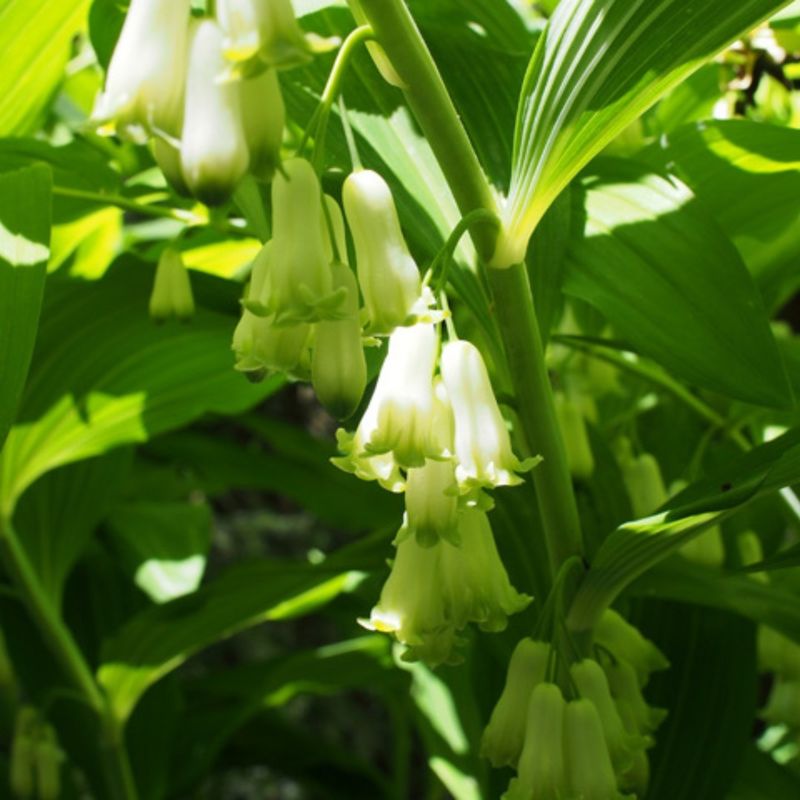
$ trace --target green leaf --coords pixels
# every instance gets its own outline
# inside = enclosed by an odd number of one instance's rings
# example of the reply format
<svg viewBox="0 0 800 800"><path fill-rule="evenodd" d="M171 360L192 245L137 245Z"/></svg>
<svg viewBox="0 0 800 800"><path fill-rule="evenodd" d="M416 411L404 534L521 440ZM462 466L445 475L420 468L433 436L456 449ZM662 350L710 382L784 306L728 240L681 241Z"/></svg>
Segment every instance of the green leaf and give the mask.
<svg viewBox="0 0 800 800"><path fill-rule="evenodd" d="M56 608L60 606L64 583L97 527L119 495L130 467L132 453L129 449L121 448L100 457L69 465L51 472L35 483L23 496L15 511L14 524L40 582Z"/></svg>
<svg viewBox="0 0 800 800"><path fill-rule="evenodd" d="M40 121L43 112L63 79L65 67L70 57L74 38L85 26L89 0L4 0L0 5L0 51L3 55L3 70L0 76L0 96L4 97L0 111L0 136L32 132Z"/></svg>
<svg viewBox="0 0 800 800"><path fill-rule="evenodd" d="M642 154L657 169L667 169L687 183L699 199L711 212L734 243L754 276L769 309L775 309L791 296L800 286L797 264L800 254L800 214L796 199L800 191L800 131L742 120L709 121L678 128Z"/></svg>
<svg viewBox="0 0 800 800"><path fill-rule="evenodd" d="M725 515L758 496L800 481L800 430L795 430L772 442L760 446L695 483L674 497L657 513L645 519L624 523L608 536L595 557L592 567L577 594L570 613L571 623L578 629L591 628L597 615L628 585L702 531L721 520Z"/></svg>
<svg viewBox="0 0 800 800"><path fill-rule="evenodd" d="M583 182L585 214L583 237L574 236L570 243L564 291L597 307L626 340L685 381L745 401L762 405L785 406L791 402L791 390L766 314L752 280L734 247L713 219L683 184L651 173L633 163L606 159L597 162Z"/></svg>
<svg viewBox="0 0 800 800"><path fill-rule="evenodd" d="M511 185L504 217L507 241L500 246L494 261L500 266L521 262L531 234L551 203L579 171L614 138L670 89L677 85L731 41L786 4L788 0L742 0L733 6L726 0L691 3L686 0L563 0L558 6L538 44L529 65L518 107Z"/></svg>
<svg viewBox="0 0 800 800"><path fill-rule="evenodd" d="M50 169L37 166L0 175L0 448L2 446L15 415L29 367L37 331L49 252L50 226Z"/></svg>
<svg viewBox="0 0 800 800"><path fill-rule="evenodd" d="M295 562L265 560L235 566L195 593L146 610L132 619L106 644L98 677L120 719L126 719L146 688L182 663L195 652L246 627L262 622L286 619L307 613L355 587L363 577L354 560L351 547L316 566ZM383 549L384 542L382 538L374 542Z"/></svg>
<svg viewBox="0 0 800 800"><path fill-rule="evenodd" d="M756 692L753 677L756 670L754 626L746 621L724 612L678 604L648 604L646 629L653 632L655 641L670 661L670 669L654 676L646 691L648 704L668 709L668 716L656 735L656 748L651 752L652 772L648 800L718 800L725 797L734 777L731 765L736 764L749 744L755 711Z"/></svg>
<svg viewBox="0 0 800 800"><path fill-rule="evenodd" d="M211 534L211 515L209 507L203 504L152 502L123 503L111 511L106 522L111 535L111 543L118 550L122 562L132 575L134 583L155 602L162 603L192 592L199 586L205 569Z"/></svg>
<svg viewBox="0 0 800 800"><path fill-rule="evenodd" d="M7 512L26 488L51 469L128 444L142 442L159 433L174 429L210 412L233 414L252 406L282 383L274 380L254 387L233 370L229 343L235 323L237 286L206 276L192 276L200 308L191 323L156 325L147 316L147 305L154 269L132 257L123 257L101 281L87 282L52 279L45 302L35 356L17 423L9 436L0 461L0 501ZM215 305L230 309L231 315L206 308Z"/></svg>
<svg viewBox="0 0 800 800"><path fill-rule="evenodd" d="M794 800L800 793L800 780L794 772L777 764L770 756L759 751L755 745L749 745L741 755L735 783L726 800L782 800Z"/></svg>

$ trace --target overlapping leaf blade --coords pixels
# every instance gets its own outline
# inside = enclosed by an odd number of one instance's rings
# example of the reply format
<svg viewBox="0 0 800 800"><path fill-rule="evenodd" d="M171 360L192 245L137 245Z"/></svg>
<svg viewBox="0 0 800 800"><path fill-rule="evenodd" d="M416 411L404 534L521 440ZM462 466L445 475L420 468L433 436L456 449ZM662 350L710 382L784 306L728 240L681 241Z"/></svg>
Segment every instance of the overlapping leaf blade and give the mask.
<svg viewBox="0 0 800 800"><path fill-rule="evenodd" d="M533 55L524 84L518 110L511 186L504 216L507 238L495 257L499 265L521 261L531 233L555 197L592 157L652 104L732 40L787 4L787 0L742 0L733 6L726 0L711 0L701 3L684 0L563 0L558 6Z"/></svg>

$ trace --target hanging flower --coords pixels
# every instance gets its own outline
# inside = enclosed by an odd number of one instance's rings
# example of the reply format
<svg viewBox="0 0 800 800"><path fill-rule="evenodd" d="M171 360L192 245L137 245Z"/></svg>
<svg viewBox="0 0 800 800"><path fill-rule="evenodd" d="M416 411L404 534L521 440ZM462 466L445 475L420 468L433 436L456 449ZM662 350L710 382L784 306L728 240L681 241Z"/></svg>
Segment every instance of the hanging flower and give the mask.
<svg viewBox="0 0 800 800"><path fill-rule="evenodd" d="M160 256L155 275L153 287L149 302L149 314L155 320L162 321L172 317L182 320L187 320L193 316L195 309L194 300L189 275L182 258L180 251L172 247L167 247Z"/></svg>
<svg viewBox="0 0 800 800"><path fill-rule="evenodd" d="M255 177L265 181L271 181L279 164L285 121L285 108L276 71L271 68L252 78L244 78L233 85L238 86L244 134L249 153L249 170Z"/></svg>
<svg viewBox="0 0 800 800"><path fill-rule="evenodd" d="M344 260L347 254L342 213L334 198L326 196L325 200L334 235L328 234L326 225L327 256L331 264L334 290L345 289L345 299L340 310L342 319L318 322L311 366L312 382L319 401L340 420L352 415L361 401L367 382L366 362L362 344L359 316L359 303L358 288L355 276ZM336 241L335 254L332 244L332 239Z"/></svg>
<svg viewBox="0 0 800 800"><path fill-rule="evenodd" d="M338 319L346 315L343 306L347 293L347 286L334 287L325 235L321 188L311 163L304 159L295 158L286 161L272 182L272 206L273 212L272 267L257 303L248 303L248 309L260 315L271 315L276 326L289 325L304 322L316 322L327 319Z"/></svg>
<svg viewBox="0 0 800 800"><path fill-rule="evenodd" d="M187 68L188 38L191 0L132 0L108 68L104 90L97 96L91 119L108 130L137 143L145 143L150 136L158 132L174 136L180 135Z"/></svg>
<svg viewBox="0 0 800 800"><path fill-rule="evenodd" d="M632 732L647 737L655 731L666 716L665 710L649 706L643 696L636 671L630 663L620 658L603 664L609 687L621 717L626 724L626 728Z"/></svg>
<svg viewBox="0 0 800 800"><path fill-rule="evenodd" d="M551 648L549 643L525 638L516 645L509 662L505 684L501 695L493 710L481 741L481 755L489 760L494 767L511 766L516 767L526 739L526 728L528 724L528 707L533 690L545 680Z"/></svg>
<svg viewBox="0 0 800 800"><path fill-rule="evenodd" d="M652 672L669 668L669 662L657 647L613 609L606 609L594 629L594 641L612 654L615 658L627 661L635 669L641 688L646 685Z"/></svg>
<svg viewBox="0 0 800 800"><path fill-rule="evenodd" d="M585 419L580 406L562 392L557 392L554 396L556 414L565 447L568 465L572 476L582 479L588 479L594 471L594 460Z"/></svg>
<svg viewBox="0 0 800 800"><path fill-rule="evenodd" d="M195 25L190 46L189 65L186 92L186 102L181 140L181 164L184 180L193 194L204 202L211 205L220 203L227 199L247 170L249 162L248 148L243 129L239 87L234 83L219 80L226 64L222 55L222 33L214 20L204 19Z"/></svg>
<svg viewBox="0 0 800 800"><path fill-rule="evenodd" d="M463 493L472 492L479 488L513 485L523 482L517 473L531 469L538 461L532 458L521 462L512 452L509 434L495 398L483 359L477 348L468 341L449 341L443 348L440 369L455 415L455 452L457 460L456 477Z"/></svg>
<svg viewBox="0 0 800 800"><path fill-rule="evenodd" d="M371 170L361 170L351 174L344 183L342 194L345 211L355 246L358 277L364 299L369 333L387 334L406 322L421 295L421 284L419 272L404 239L390 189L381 176Z"/></svg>
<svg viewBox="0 0 800 800"><path fill-rule="evenodd" d="M310 50L296 19L290 0L217 0L216 11L219 23L224 32L223 48L226 59L239 67L242 74L251 74L267 67L285 68L295 66L308 60Z"/></svg>
<svg viewBox="0 0 800 800"><path fill-rule="evenodd" d="M432 427L434 405L433 376L438 348L438 336L433 324L421 323L409 328L398 328L389 339L388 353L381 369L373 395L354 435L350 436L343 434L338 437L340 446L345 455L345 461L335 460L337 465L349 471L369 474L372 470L363 460L376 455L391 454L399 467L408 468L424 466L426 458L438 458L444 455L437 447Z"/></svg>
<svg viewBox="0 0 800 800"><path fill-rule="evenodd" d="M624 455L620 460L620 466L624 483L631 501L633 513L636 518L642 518L651 514L668 500L668 496L657 460L650 453L643 453L638 456L630 456Z"/></svg>
<svg viewBox="0 0 800 800"><path fill-rule="evenodd" d="M553 800L570 797L567 791L567 782L570 765L565 762L566 752L564 746L564 728L567 705L557 684L540 682L532 691L529 702L522 706L521 713L525 719L524 745L518 763L518 776L511 781L502 800ZM589 795L574 795L585 800L589 800Z"/></svg>
<svg viewBox="0 0 800 800"><path fill-rule="evenodd" d="M449 617L459 630L469 622L476 622L482 630L496 632L505 629L509 616L522 610L530 604L532 598L517 592L511 584L506 570L498 553L488 517L484 511L470 508L461 512L458 530L460 545L456 546L442 541L441 581L446 600Z"/></svg>
<svg viewBox="0 0 800 800"><path fill-rule="evenodd" d="M379 602L372 610L369 620L359 620L361 624L371 630L394 634L398 641L408 646L408 652L403 656L407 660L421 659L433 666L451 661L456 640L454 627L446 616L443 596L439 582L440 547L424 548L419 545L414 537L408 537L397 545L397 550L390 574L382 590Z"/></svg>

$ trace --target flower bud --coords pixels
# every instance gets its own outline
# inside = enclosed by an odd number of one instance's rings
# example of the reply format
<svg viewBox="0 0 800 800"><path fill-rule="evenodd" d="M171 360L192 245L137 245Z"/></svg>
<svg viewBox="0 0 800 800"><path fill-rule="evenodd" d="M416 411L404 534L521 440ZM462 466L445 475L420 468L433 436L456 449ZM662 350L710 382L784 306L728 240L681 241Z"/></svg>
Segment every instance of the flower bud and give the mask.
<svg viewBox="0 0 800 800"><path fill-rule="evenodd" d="M367 377L366 364L361 337L358 288L355 276L344 260L334 259L333 249L328 241L328 260L332 262L333 290L345 289L345 298L340 310L342 319L318 322L312 360L312 383L319 400L336 418L345 419L354 413L360 402L366 387ZM346 257L346 246L342 214L336 201L326 195L325 200L337 244L336 251L341 259Z"/></svg>
<svg viewBox="0 0 800 800"><path fill-rule="evenodd" d="M455 632L453 626L447 619L439 579L439 563L442 547L422 548L413 536L399 542L389 577L384 586L378 603L372 610L369 620L358 620L362 625L370 630L393 633L398 641L409 647L408 659L421 658L433 666L450 660L455 642Z"/></svg>
<svg viewBox="0 0 800 800"><path fill-rule="evenodd" d="M250 308L254 311L273 315L275 324L282 325L341 318L344 313L342 307L348 290L344 285L334 290L332 273L326 247L321 187L313 168L306 159L295 158L284 162L282 171L276 175L272 185L273 227L272 252L272 265L260 302L264 309Z"/></svg>
<svg viewBox="0 0 800 800"><path fill-rule="evenodd" d="M453 408L455 420L455 452L457 459L456 477L463 494L482 488L520 484L522 480L516 473L531 469L536 464L536 459L527 459L522 463L512 452L509 433L496 401L482 356L476 347L468 341L449 341L443 348L440 369Z"/></svg>
<svg viewBox="0 0 800 800"><path fill-rule="evenodd" d="M180 251L172 247L167 247L160 256L155 275L153 287L149 302L149 313L154 320L162 321L174 316L180 320L187 320L193 316L195 309L194 300L189 275L182 258Z"/></svg>
<svg viewBox="0 0 800 800"><path fill-rule="evenodd" d="M421 323L409 328L399 328L390 336L387 356L382 366L372 398L352 438L340 437L340 446L351 464L350 471L359 472L359 460L367 457L391 452L400 468L423 467L427 458L438 458L443 454L437 449L432 426L434 405L433 376L438 349L438 336L433 324ZM349 469L337 460L337 465Z"/></svg>
<svg viewBox="0 0 800 800"><path fill-rule="evenodd" d="M624 772L633 765L635 751L645 748L646 740L641 736L627 731L620 717L612 697L606 676L601 666L593 659L585 659L571 666L571 675L581 697L591 701L598 712L612 764L616 772Z"/></svg>
<svg viewBox="0 0 800 800"><path fill-rule="evenodd" d="M421 294L421 284L418 270L405 242L389 187L380 175L370 170L363 170L350 174L344 184L342 194L345 211L355 246L358 277L365 304L370 333L389 333L396 327L404 323Z"/></svg>
<svg viewBox="0 0 800 800"><path fill-rule="evenodd" d="M529 715L527 711L532 691L545 680L551 647L549 643L536 641L525 637L516 645L509 662L505 685L484 732L481 742L481 756L488 759L495 768L508 765L516 767L526 739L525 733Z"/></svg>
<svg viewBox="0 0 800 800"><path fill-rule="evenodd" d="M119 136L143 144L155 131L175 136L179 135L183 110L187 63L188 35L191 0L132 0L108 68L104 90L98 95L91 119L99 124L111 124Z"/></svg>
<svg viewBox="0 0 800 800"><path fill-rule="evenodd" d="M619 792L600 716L594 703L588 699L582 698L567 703L564 715L564 754L566 761L566 772L569 791L564 796L579 798L583 800L623 800L624 796Z"/></svg>
<svg viewBox="0 0 800 800"><path fill-rule="evenodd" d="M567 459L571 474L577 478L588 479L594 471L594 461L584 417L579 406L560 392L554 395L555 408L566 451Z"/></svg>
<svg viewBox="0 0 800 800"><path fill-rule="evenodd" d="M64 758L62 751L58 745L54 729L51 725L45 725L41 730L39 738L36 744L35 752L36 772L39 800L58 800L61 796L61 763Z"/></svg>
<svg viewBox="0 0 800 800"><path fill-rule="evenodd" d="M668 500L668 495L661 474L660 468L655 458L650 453L644 453L636 457L623 459L620 465L624 483L631 501L633 513L636 518L642 518L651 514Z"/></svg>
<svg viewBox="0 0 800 800"><path fill-rule="evenodd" d="M10 758L9 775L10 788L14 795L22 800L26 800L33 797L35 786L35 737L38 724L38 715L32 707L22 707L17 714Z"/></svg>
<svg viewBox="0 0 800 800"><path fill-rule="evenodd" d="M641 688L646 685L652 672L669 668L668 660L658 648L620 615L612 609L606 609L595 627L594 641L610 652L616 659L626 661L634 668Z"/></svg>
<svg viewBox="0 0 800 800"><path fill-rule="evenodd" d="M254 78L242 78L238 83L243 129L249 152L249 170L256 178L266 181L271 181L279 163L285 122L285 108L276 71L270 68Z"/></svg>
<svg viewBox="0 0 800 800"><path fill-rule="evenodd" d="M654 733L666 716L665 710L649 706L644 699L636 672L632 665L624 659L618 659L603 666L610 690L628 731L645 736ZM622 712L624 706L627 717L627 721Z"/></svg>
<svg viewBox="0 0 800 800"><path fill-rule="evenodd" d="M294 15L291 0L217 0L216 11L220 26L224 32L223 43L225 58L236 65L245 65L244 71L247 75L268 66L286 68L303 63L309 59L309 48Z"/></svg>
<svg viewBox="0 0 800 800"><path fill-rule="evenodd" d="M214 20L204 19L195 25L191 41L181 148L181 163L184 180L194 195L209 205L221 203L228 198L248 169L249 155L243 127L239 88L236 83L219 80L226 66L222 53L222 33Z"/></svg>
<svg viewBox="0 0 800 800"><path fill-rule="evenodd" d="M478 509L467 509L460 513L458 532L461 545L455 546L447 542L441 542L441 586L446 598L447 615L457 629L461 629L469 622L476 622L482 630L493 632L504 630L509 616L522 610L530 604L532 598L519 592L512 586L495 544L494 536L486 513Z"/></svg>
<svg viewBox="0 0 800 800"><path fill-rule="evenodd" d="M564 728L567 705L557 684L541 682L532 690L529 703L523 705L521 710L527 718L524 739L524 747L519 758L518 777L512 780L507 791L503 796L503 800L554 800L567 797L567 785L569 765L565 763Z"/></svg>

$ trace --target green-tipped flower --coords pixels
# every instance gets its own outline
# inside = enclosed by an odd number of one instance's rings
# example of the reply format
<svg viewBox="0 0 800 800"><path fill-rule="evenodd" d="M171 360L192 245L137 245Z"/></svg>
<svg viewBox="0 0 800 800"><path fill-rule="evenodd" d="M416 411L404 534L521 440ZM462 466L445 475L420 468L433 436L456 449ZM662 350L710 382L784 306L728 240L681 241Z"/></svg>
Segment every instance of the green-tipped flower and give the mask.
<svg viewBox="0 0 800 800"><path fill-rule="evenodd" d="M512 451L509 433L496 401L482 356L477 348L468 341L449 341L443 348L440 369L453 408L455 420L455 454L457 458L456 476L463 494L485 487L493 487L520 484L522 480L517 473L532 469L537 459L519 460Z"/></svg>
<svg viewBox="0 0 800 800"><path fill-rule="evenodd" d="M387 334L405 322L421 295L421 283L418 270L405 242L390 189L381 176L369 169L353 173L345 180L342 193L345 212L354 241L359 282L364 299L369 332Z"/></svg>
<svg viewBox="0 0 800 800"><path fill-rule="evenodd" d="M646 748L636 749L631 766L623 772L618 774L618 782L621 790L634 792L637 797L645 797L650 779L650 768L649 759ZM615 699L616 707L627 731L635 733L639 732L636 726L635 714L626 701ZM652 746L654 740L648 739L648 747Z"/></svg>
<svg viewBox="0 0 800 800"><path fill-rule="evenodd" d="M276 71L270 68L254 78L243 78L238 83L243 130L249 153L249 170L255 177L265 181L271 181L280 161L280 155L285 123L285 108Z"/></svg>
<svg viewBox="0 0 800 800"><path fill-rule="evenodd" d="M792 729L800 729L800 681L780 680L775 683L771 691L767 705L761 715L771 724L783 724Z"/></svg>
<svg viewBox="0 0 800 800"><path fill-rule="evenodd" d="M153 287L149 302L149 313L152 318L161 321L173 317L182 320L187 320L193 316L195 309L194 300L189 275L182 258L180 251L172 247L167 247L161 254L156 271Z"/></svg>
<svg viewBox="0 0 800 800"><path fill-rule="evenodd" d="M39 800L58 800L61 796L61 766L64 756L58 744L54 730L51 725L44 725L40 730L39 737L36 743L35 754L36 774Z"/></svg>
<svg viewBox="0 0 800 800"><path fill-rule="evenodd" d="M637 457L623 458L620 464L623 480L632 504L632 509L635 517L642 518L648 516L667 501L668 495L664 484L659 465L655 458L650 453L643 453Z"/></svg>
<svg viewBox="0 0 800 800"><path fill-rule="evenodd" d="M618 659L603 666L612 696L629 731L646 737L655 732L658 727L666 716L665 710L649 706L643 696L636 671L630 663L623 659Z"/></svg>
<svg viewBox="0 0 800 800"><path fill-rule="evenodd" d="M455 628L447 618L439 576L439 566L441 547L423 548L417 542L415 537L408 537L399 542L390 574L382 590L379 602L372 610L369 620L359 620L368 629L394 634L397 640L409 648L408 659L420 658L434 666L451 660L455 639Z"/></svg>
<svg viewBox="0 0 800 800"><path fill-rule="evenodd" d="M595 627L594 641L610 652L616 659L627 661L635 670L641 688L646 685L652 672L667 669L670 663L657 647L619 614L611 609L606 609Z"/></svg>
<svg viewBox="0 0 800 800"><path fill-rule="evenodd" d="M21 800L26 800L33 797L35 786L35 769L36 763L35 746L38 723L38 715L34 708L22 706L17 715L10 757L9 776L10 787L15 796Z"/></svg>
<svg viewBox="0 0 800 800"><path fill-rule="evenodd" d="M288 68L308 61L310 51L302 31L298 25L290 0L217 0L216 6L219 23L224 32L223 46L225 58L246 74L257 72L267 67Z"/></svg>
<svg viewBox="0 0 800 800"><path fill-rule="evenodd" d="M271 268L259 301L260 307L247 305L254 313L272 315L276 324L283 325L342 318L347 289L344 285L335 290L325 234L321 187L311 164L306 159L295 158L284 162L281 172L274 177L272 188L273 229Z"/></svg>
<svg viewBox="0 0 800 800"><path fill-rule="evenodd" d="M228 198L248 169L249 154L243 126L239 87L233 82L219 81L226 65L222 53L222 33L214 19L204 19L194 26L190 48L185 110L181 140L181 164L184 180L193 194L207 204L219 204Z"/></svg>
<svg viewBox="0 0 800 800"><path fill-rule="evenodd" d="M623 800L624 796L619 790L600 715L594 703L588 699L582 698L567 703L564 715L564 753L566 761L566 772L569 791L565 793L565 797L587 800Z"/></svg>
<svg viewBox="0 0 800 800"><path fill-rule="evenodd" d="M190 14L190 0L132 0L108 69L104 89L97 99L92 114L93 121L127 139L143 144L152 135L159 132L174 136L179 135L183 109L187 64L188 34Z"/></svg>
<svg viewBox="0 0 800 800"><path fill-rule="evenodd" d="M437 448L432 426L434 406L433 375L438 349L438 336L433 324L421 323L409 328L398 328L389 339L388 353L381 369L373 395L353 437L340 436L340 444L350 465L337 461L337 465L355 472L370 472L367 464L360 467L359 462L374 455L392 453L397 465L407 468L424 466L426 458L437 458L443 455Z"/></svg>
<svg viewBox="0 0 800 800"><path fill-rule="evenodd" d="M519 592L512 586L495 544L494 536L486 513L478 508L461 511L458 530L460 545L455 546L444 540L441 544L441 586L446 598L446 606L449 619L460 629L470 622L476 622L482 630L494 632L505 629L509 616L522 610L531 602L532 598Z"/></svg>
<svg viewBox="0 0 800 800"><path fill-rule="evenodd" d="M525 637L517 644L510 659L504 689L493 711L481 741L481 755L497 768L508 765L516 767L525 742L529 715L527 710L532 691L545 680L551 647L549 643L536 641Z"/></svg>
<svg viewBox="0 0 800 800"><path fill-rule="evenodd" d="M346 248L344 225L341 210L334 199L326 196L325 200L333 231L333 238L337 241L336 252L329 246L327 255L331 265L334 290L345 290L345 297L341 307L342 319L320 322L317 326L312 361L312 383L319 400L336 418L345 419L353 414L361 401L367 382L366 362L362 344L359 316L359 301L358 288L355 276L345 262ZM327 231L327 225L323 219L326 229L326 239L331 238Z"/></svg>
<svg viewBox="0 0 800 800"><path fill-rule="evenodd" d="M627 731L620 717L611 694L606 676L601 666L593 659L585 659L580 662L572 665L570 672L580 696L592 702L598 712L612 764L616 772L623 772L629 769L633 764L635 752L645 747L647 742L642 736Z"/></svg>
<svg viewBox="0 0 800 800"><path fill-rule="evenodd" d="M518 777L512 780L507 791L503 796L503 800L559 800L568 798L567 787L568 775L572 765L564 762L568 755L564 741L564 731L567 705L558 686L551 683L539 683L533 690L528 704L522 704L521 713L526 713L527 721L524 738L524 747L519 758Z"/></svg>
<svg viewBox="0 0 800 800"><path fill-rule="evenodd" d="M574 477L585 479L590 477L594 470L594 460L590 444L585 420L580 406L560 392L555 394L555 405L558 421L565 447L570 472Z"/></svg>

